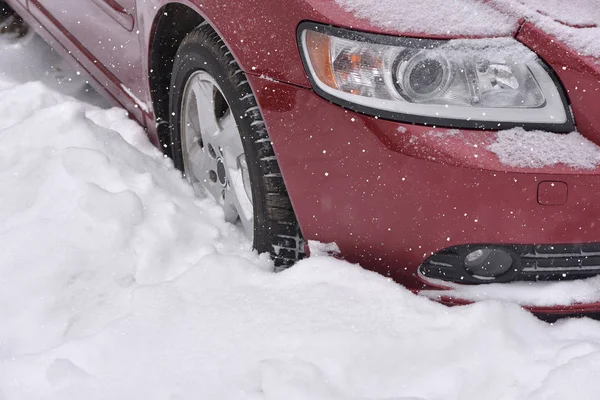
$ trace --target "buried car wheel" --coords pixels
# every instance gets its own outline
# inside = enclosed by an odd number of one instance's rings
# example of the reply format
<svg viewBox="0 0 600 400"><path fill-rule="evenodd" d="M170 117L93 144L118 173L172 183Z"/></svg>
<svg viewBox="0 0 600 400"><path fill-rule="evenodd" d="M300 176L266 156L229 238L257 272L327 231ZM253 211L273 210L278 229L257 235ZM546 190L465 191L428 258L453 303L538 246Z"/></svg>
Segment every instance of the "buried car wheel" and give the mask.
<svg viewBox="0 0 600 400"><path fill-rule="evenodd" d="M182 42L176 55L171 82L170 99L170 138L171 152L175 166L181 170L192 185L197 194L206 194L223 207L225 217L228 222L240 224L259 252L269 252L274 260L277 269L282 269L290 266L304 256L304 244L266 128L246 77L221 39L208 25L204 24L190 33Z"/></svg>

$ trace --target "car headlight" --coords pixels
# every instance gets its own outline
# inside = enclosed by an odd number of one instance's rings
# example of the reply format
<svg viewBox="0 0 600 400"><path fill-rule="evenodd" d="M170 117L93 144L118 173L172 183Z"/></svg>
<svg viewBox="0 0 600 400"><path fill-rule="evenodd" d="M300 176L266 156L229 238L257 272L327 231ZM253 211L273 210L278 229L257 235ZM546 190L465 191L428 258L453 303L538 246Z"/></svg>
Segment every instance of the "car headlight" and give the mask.
<svg viewBox="0 0 600 400"><path fill-rule="evenodd" d="M518 126L526 128L563 132L574 131L572 116L565 95L551 70L530 50L512 38L439 40L384 36L352 31L311 23L302 23L298 28L299 42L305 67L315 91L330 101L352 110L384 118L413 123L464 128L503 129Z"/></svg>

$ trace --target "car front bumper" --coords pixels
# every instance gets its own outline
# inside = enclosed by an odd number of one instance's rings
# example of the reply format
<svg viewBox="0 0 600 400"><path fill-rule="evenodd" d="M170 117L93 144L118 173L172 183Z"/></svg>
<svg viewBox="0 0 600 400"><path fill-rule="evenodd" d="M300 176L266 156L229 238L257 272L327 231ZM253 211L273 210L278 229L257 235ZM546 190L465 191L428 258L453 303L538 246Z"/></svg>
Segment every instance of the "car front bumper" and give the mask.
<svg viewBox="0 0 600 400"><path fill-rule="evenodd" d="M418 267L431 255L449 247L467 244L552 244L600 242L600 201L600 169L577 169L562 165L539 168L522 168L503 165L487 147L496 140L497 133L489 131L460 131L392 122L354 113L325 101L310 90L250 75L250 81L257 97L297 216L305 239L337 243L344 258L389 277L414 291L441 289L418 275ZM600 311L600 303L583 307L587 311ZM463 303L445 298L446 303Z"/></svg>

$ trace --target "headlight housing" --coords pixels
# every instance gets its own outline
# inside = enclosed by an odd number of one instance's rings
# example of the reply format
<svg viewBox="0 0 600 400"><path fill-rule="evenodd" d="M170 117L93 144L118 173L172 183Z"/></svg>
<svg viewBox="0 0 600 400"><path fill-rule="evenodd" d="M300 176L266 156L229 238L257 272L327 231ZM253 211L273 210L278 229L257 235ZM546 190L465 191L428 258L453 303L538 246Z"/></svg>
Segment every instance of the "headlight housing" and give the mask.
<svg viewBox="0 0 600 400"><path fill-rule="evenodd" d="M550 69L530 50L512 38L437 40L376 35L305 22L298 27L298 38L304 64L314 90L323 97L348 109L384 118L406 122L458 128L497 129L519 127L559 132L574 131L573 119L563 90Z"/></svg>

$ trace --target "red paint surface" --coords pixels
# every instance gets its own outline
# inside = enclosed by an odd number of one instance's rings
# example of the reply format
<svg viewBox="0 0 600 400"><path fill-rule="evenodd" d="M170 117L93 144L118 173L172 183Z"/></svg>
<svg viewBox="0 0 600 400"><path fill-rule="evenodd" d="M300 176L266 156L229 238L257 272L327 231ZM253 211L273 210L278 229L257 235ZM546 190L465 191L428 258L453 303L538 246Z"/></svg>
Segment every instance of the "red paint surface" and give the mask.
<svg viewBox="0 0 600 400"><path fill-rule="evenodd" d="M236 0L176 1L187 4L208 21L223 38L242 67L247 73L260 105L297 215L306 238L338 244L345 259L391 277L413 290L432 287L417 277L416 270L420 263L432 253L449 246L468 243L559 243L600 242L599 218L600 170L580 171L564 166L535 169L506 167L485 147L494 140L494 132L464 131L454 136L448 130L390 122L349 112L320 98L310 90L296 43L296 27L300 21L309 20L368 31L392 34L411 34L394 30L381 30L341 10L334 2L324 0L288 1L284 7L274 6L271 0L255 0L250 14L246 2ZM130 111L133 117L146 126L155 143L156 137L148 78L150 45L157 17L168 0L148 0L137 4L132 0L117 0L134 17L134 27L131 32L91 0L29 0L30 13L23 16L63 54L68 55L93 76L95 86ZM572 104L578 131L600 144L600 63L595 59L583 57L526 22L517 37L551 65L563 83ZM544 181L563 182L568 186L568 196L564 204L549 207L539 204L538 187ZM122 88L122 83L150 110L145 113ZM600 311L599 303L579 307L588 311ZM22 14L26 11L17 0L9 0ZM282 82L261 79L260 74Z"/></svg>

